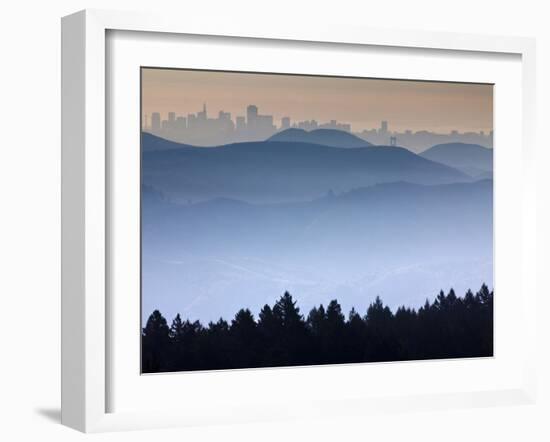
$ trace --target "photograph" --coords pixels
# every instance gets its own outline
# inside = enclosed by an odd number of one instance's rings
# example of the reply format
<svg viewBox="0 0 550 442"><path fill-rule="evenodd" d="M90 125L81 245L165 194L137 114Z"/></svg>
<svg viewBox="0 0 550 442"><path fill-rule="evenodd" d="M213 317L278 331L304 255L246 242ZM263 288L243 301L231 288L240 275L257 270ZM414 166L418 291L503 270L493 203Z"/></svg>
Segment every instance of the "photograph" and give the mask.
<svg viewBox="0 0 550 442"><path fill-rule="evenodd" d="M140 67L141 130L141 323L141 374L177 372L493 357L493 284L493 84L255 72Z"/></svg>

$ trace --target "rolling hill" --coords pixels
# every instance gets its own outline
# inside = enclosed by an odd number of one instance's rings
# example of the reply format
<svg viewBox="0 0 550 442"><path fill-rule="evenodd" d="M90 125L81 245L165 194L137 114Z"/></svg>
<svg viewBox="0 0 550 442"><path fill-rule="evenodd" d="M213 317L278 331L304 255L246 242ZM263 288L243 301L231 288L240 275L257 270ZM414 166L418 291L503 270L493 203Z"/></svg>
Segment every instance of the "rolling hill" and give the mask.
<svg viewBox="0 0 550 442"><path fill-rule="evenodd" d="M493 150L476 144L454 143L447 143L434 146L419 154L424 158L452 167L474 177L486 177L490 176L493 170Z"/></svg>
<svg viewBox="0 0 550 442"><path fill-rule="evenodd" d="M196 147L185 144L182 144L159 137L148 132L142 132L141 137L141 147L143 152L151 152L164 150L179 149L193 149Z"/></svg>
<svg viewBox="0 0 550 442"><path fill-rule="evenodd" d="M274 135L265 141L280 142L296 142L323 145L325 146L345 148L355 148L371 146L372 144L348 132L331 129L318 129L310 131L306 131L302 129L294 128L289 128Z"/></svg>

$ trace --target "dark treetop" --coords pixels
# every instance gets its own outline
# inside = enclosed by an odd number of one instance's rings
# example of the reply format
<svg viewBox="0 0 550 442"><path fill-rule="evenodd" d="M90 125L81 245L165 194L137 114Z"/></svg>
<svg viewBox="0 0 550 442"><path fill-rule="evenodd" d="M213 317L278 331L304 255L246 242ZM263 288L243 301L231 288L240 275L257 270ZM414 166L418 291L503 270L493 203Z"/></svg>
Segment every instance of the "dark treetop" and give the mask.
<svg viewBox="0 0 550 442"><path fill-rule="evenodd" d="M312 309L307 316L302 315L291 295L287 291L273 306L265 305L260 312L257 321L248 309L240 309L230 322L220 319L205 326L197 321L182 320L178 313L170 325L157 309L151 314L142 333L142 372L147 373L182 371L349 363L476 357L488 357L493 355L493 292L484 284L475 295L469 289L463 297L457 297L452 288L447 295L441 291L432 304L428 301L418 310L401 307L394 313L377 298L368 308L364 317L352 309L346 319L338 302L334 299L325 307L321 305Z"/></svg>

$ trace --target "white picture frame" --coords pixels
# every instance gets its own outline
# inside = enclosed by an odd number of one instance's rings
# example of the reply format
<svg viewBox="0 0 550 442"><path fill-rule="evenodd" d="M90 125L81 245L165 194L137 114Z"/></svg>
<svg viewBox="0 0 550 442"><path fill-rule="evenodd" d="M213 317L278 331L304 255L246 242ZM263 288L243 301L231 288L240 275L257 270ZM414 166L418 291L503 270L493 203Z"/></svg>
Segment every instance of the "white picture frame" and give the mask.
<svg viewBox="0 0 550 442"><path fill-rule="evenodd" d="M521 161L521 224L515 233L521 241L520 273L522 304L525 311L520 323L525 337L533 337L535 333L536 291L535 265L536 245L536 187L534 173L535 160L534 131L535 88L535 42L526 38L383 30L314 25L298 28L258 25L251 23L214 23L195 19L185 21L175 17L93 10L85 10L62 19L62 349L62 424L86 432L192 425L225 422L244 422L299 417L364 414L374 410L394 411L433 408L447 408L533 402L536 392L534 339L526 340L521 382L506 388L449 393L437 392L357 398L331 397L306 404L266 406L243 400L226 413L199 411L192 414L187 411L148 410L109 412L108 396L111 388L109 372L113 356L110 352L108 327L112 320L108 298L110 285L108 254L112 231L107 227L112 203L108 178L108 138L106 123L108 116L107 52L106 36L109 31L133 31L169 34L268 39L288 42L337 43L341 45L365 45L383 48L421 48L448 51L468 51L482 56L486 53L511 54L521 57Z"/></svg>

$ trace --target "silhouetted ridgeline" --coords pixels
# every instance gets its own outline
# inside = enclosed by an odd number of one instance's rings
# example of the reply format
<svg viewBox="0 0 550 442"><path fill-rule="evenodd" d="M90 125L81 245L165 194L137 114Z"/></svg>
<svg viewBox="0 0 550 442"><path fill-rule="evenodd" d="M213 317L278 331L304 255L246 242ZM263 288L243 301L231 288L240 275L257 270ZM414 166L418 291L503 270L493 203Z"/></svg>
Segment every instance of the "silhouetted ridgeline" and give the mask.
<svg viewBox="0 0 550 442"><path fill-rule="evenodd" d="M331 301L327 307L313 308L305 319L291 296L287 291L272 307L265 305L256 321L249 309L241 309L230 323L222 319L205 327L199 322L183 321L178 313L170 326L158 310L151 314L142 335L142 372L147 373L179 371L347 363L493 356L493 293L484 284L475 295L469 290L463 297L457 297L452 289L446 296L442 291L431 305L428 300L419 310L401 307L394 313L377 298L369 307L365 316L360 316L353 308L346 319L337 300Z"/></svg>

